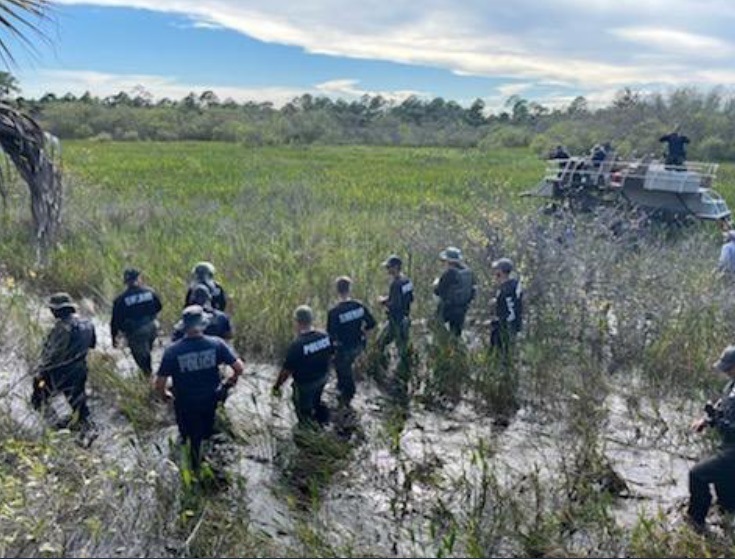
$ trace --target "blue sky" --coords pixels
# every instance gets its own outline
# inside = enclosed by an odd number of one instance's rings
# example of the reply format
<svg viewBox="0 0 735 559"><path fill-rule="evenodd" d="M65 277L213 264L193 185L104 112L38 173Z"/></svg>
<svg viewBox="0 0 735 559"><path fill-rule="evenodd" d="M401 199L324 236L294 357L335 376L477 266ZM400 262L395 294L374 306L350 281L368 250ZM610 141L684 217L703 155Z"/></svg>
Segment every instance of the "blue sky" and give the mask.
<svg viewBox="0 0 735 559"><path fill-rule="evenodd" d="M362 0L358 3L335 0L105 0L58 0L48 31L51 45L40 44L34 56L20 55L16 70L26 95L89 91L101 96L142 86L158 97L181 97L190 91L214 90L220 97L281 103L303 92L349 98L371 92L398 99L408 95L441 96L467 103L480 96L494 109L513 93L552 105L562 105L583 94L594 103L604 103L625 85L643 91L664 91L684 85L735 87L735 1L728 0L518 0L495 2L481 0Z"/></svg>

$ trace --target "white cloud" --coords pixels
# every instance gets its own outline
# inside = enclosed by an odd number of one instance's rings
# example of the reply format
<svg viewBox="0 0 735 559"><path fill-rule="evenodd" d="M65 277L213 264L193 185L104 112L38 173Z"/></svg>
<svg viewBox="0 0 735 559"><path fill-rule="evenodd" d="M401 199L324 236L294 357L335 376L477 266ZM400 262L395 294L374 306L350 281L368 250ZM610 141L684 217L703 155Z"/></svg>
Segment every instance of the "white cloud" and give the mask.
<svg viewBox="0 0 735 559"><path fill-rule="evenodd" d="M533 82L521 82L519 83L509 83L501 85L496 87L497 92L503 97L508 97L519 94L535 86Z"/></svg>
<svg viewBox="0 0 735 559"><path fill-rule="evenodd" d="M687 54L700 58L704 57L711 58L720 58L730 56L735 52L735 45L722 39L678 30L654 27L626 27L610 30L613 34L625 40L654 48L664 52Z"/></svg>
<svg viewBox="0 0 735 559"><path fill-rule="evenodd" d="M381 60L446 69L458 75L502 78L537 84L562 84L569 90L594 92L624 87L675 86L694 83L704 86L718 85L735 72L732 55L735 51L729 39L735 20L735 2L724 0L517 0L511 3L487 2L483 0L425 0L365 0L347 5L343 0L313 0L297 3L290 0L56 0L62 4L92 4L102 6L125 6L183 15L202 25L226 27L262 41L300 47L308 52L361 59ZM342 89L360 91L356 84L341 83ZM710 58L705 70L700 61L704 54ZM505 84L505 92L513 91L513 84ZM729 53L717 59L714 51Z"/></svg>
<svg viewBox="0 0 735 559"><path fill-rule="evenodd" d="M414 90L401 90L391 91L369 90L359 87L359 80L351 79L336 79L325 82L316 85L316 90L321 94L334 97L339 97L358 98L366 95L371 96L375 96L379 95L389 101L395 101L400 102L411 96L425 97L431 97L431 93Z"/></svg>
<svg viewBox="0 0 735 559"><path fill-rule="evenodd" d="M42 70L27 76L19 75L23 88L23 95L37 98L48 92L60 95L70 92L78 96L87 91L94 95L102 98L116 94L122 91L134 95L142 89L152 94L155 99L165 98L180 99L192 92L199 94L210 89L222 100L229 98L239 101L270 102L279 107L303 94L308 93L336 98L356 99L365 95L382 95L386 100L399 102L410 96L430 97L429 93L417 91L385 91L369 90L359 87L359 81L352 79L337 79L302 88L282 87L237 87L207 83L183 83L171 77L145 74L117 74L92 71L60 70Z"/></svg>
<svg viewBox="0 0 735 559"><path fill-rule="evenodd" d="M272 102L276 105L281 105L305 92L300 89L281 87L238 87L207 84L182 83L171 77L142 74L116 74L91 71L59 70L41 70L27 76L20 74L24 95L38 97L48 92L53 92L59 95L70 92L78 96L89 90L95 96L104 97L116 94L122 91L130 93L141 87L150 92L157 99L164 98L181 99L191 92L200 93L207 90L213 90L220 99L231 98L238 101Z"/></svg>
<svg viewBox="0 0 735 559"><path fill-rule="evenodd" d="M721 39L644 24L665 19L669 14L688 15L691 21L703 23L702 15L723 4L722 0L566 0L550 3L533 0L516 0L511 8L499 9L493 4L473 1L458 3L442 0L418 3L413 0L367 0L349 5L337 0L312 0L302 3L279 0L120 0L57 0L64 4L88 3L105 6L127 6L187 15L205 24L230 28L260 40L302 47L309 52L356 58L383 60L445 68L462 75L502 77L536 81L551 80L581 86L617 87L655 82L665 84L685 83L689 73L684 61L674 58L655 64L623 62L626 53L616 59L614 44L603 45L599 21L585 20L601 10L613 21L631 21L626 16L635 12L644 23L638 27L614 26L611 40L634 41L659 48L672 41L682 46L681 50L707 48L726 43ZM567 38L557 39L556 32ZM529 22L517 21L526 16Z"/></svg>

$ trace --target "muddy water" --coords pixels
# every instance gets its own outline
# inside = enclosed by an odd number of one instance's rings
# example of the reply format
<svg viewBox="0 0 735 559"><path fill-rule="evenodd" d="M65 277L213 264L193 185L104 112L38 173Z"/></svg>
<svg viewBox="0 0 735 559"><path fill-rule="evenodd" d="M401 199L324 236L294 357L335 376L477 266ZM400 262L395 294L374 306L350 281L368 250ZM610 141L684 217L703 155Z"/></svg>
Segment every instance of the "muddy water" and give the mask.
<svg viewBox="0 0 735 559"><path fill-rule="evenodd" d="M295 505L293 490L284 483L283 464L300 451L291 440L295 419L287 392L281 400L273 400L269 391L278 369L270 365L248 364L247 372L226 404L227 413L244 439L231 471L246 478L251 525L285 544L297 544L296 529L306 523L334 546L393 555L434 555L438 547L430 527L443 508L460 518L466 505L461 488L478 484L478 465L472 460L481 441L485 446L497 480L509 487L533 473L544 483L558 483L560 466L568 449L564 423L530 407L521 409L509 426L500 427L464 402L450 412L434 413L412 403L408 418L396 440L387 427L391 403L371 382L361 383L354 405L359 425L350 459L308 507ZM687 494L686 472L701 449L685 431L691 417L699 411L696 403L670 400L659 404L638 398L634 383L619 376L611 382L612 390L602 404L608 413L601 428L604 452L614 470L627 482L630 498L616 500L614 511L617 520L624 528L634 525L640 512L674 511ZM146 467L163 474L170 469L166 448L176 431L166 410L160 411L163 427L139 440L123 416L95 393L89 400L100 434L90 451L125 468ZM41 433L42 424L26 403L31 388L24 363L10 351L0 359L0 388L12 417L30 433ZM138 374L127 350L112 349L106 321L96 319L100 350L114 356L120 376ZM131 492L124 508L134 512L155 496L152 492ZM136 541L116 541L96 550L98 554L111 555L122 545L134 556ZM334 404L334 386L328 388L326 399ZM129 525L145 526L145 514ZM44 310L36 314L49 322Z"/></svg>
<svg viewBox="0 0 735 559"><path fill-rule="evenodd" d="M354 404L365 439L355 447L351 462L334 477L315 508L305 512L286 504L278 456L288 444L295 419L286 399L275 403L267 394L277 371L273 366L250 367L251 377L239 386L228 403L228 413L247 434L249 441L238 469L248 480L251 516L255 525L275 537L284 538L298 523L307 520L329 536L330 543L352 549L368 549L389 555L435 555L437 542L431 537L431 519L437 516L439 503L460 517L466 502L459 493L459 487L468 481L478 483L478 465L472 461L481 440L486 445L495 475L510 488L529 474L536 474L542 483L557 483L564 453L568 451L563 424L551 422L546 414L523 408L507 428L496 426L491 418L478 414L466 403L447 413L433 413L414 406L400 436L400 449L397 453L385 427L389 401L370 383L363 383ZM658 403L632 398L626 391L637 392L632 386L616 387L602 404L609 413L601 431L604 453L614 471L627 483L629 490L615 503L614 514L620 526L631 528L641 512L652 514L662 511L673 517L687 493L687 472L698 452L687 432L690 417L699 412L697 405L687 401ZM413 479L405 491L407 476ZM334 398L333 388L326 397Z"/></svg>

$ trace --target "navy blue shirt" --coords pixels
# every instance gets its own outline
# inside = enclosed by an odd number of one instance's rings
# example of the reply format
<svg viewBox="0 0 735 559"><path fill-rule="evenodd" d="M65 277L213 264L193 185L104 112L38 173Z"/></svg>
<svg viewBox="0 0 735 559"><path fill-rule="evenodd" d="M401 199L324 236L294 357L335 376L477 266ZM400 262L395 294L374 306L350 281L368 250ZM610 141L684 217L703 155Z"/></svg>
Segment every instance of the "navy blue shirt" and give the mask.
<svg viewBox="0 0 735 559"><path fill-rule="evenodd" d="M173 382L173 388L177 403L191 406L211 404L216 401L216 390L221 382L219 368L221 364L233 365L238 359L233 349L221 339L207 336L190 338L186 337L170 346L165 351L157 375L161 377L171 377Z"/></svg>
<svg viewBox="0 0 735 559"><path fill-rule="evenodd" d="M355 348L365 343L364 332L376 328L376 321L368 309L361 302L354 300L340 302L331 309L328 314L327 331L335 346L347 348Z"/></svg>
<svg viewBox="0 0 735 559"><path fill-rule="evenodd" d="M111 333L113 340L121 330L127 335L154 320L163 307L157 294L149 287L130 287L115 299L113 305L111 323Z"/></svg>
<svg viewBox="0 0 735 559"><path fill-rule="evenodd" d="M502 326L508 328L511 332L516 333L520 332L522 325L522 299L522 288L519 280L513 278L508 280L501 285L496 298L496 314Z"/></svg>
<svg viewBox="0 0 735 559"><path fill-rule="evenodd" d="M299 335L289 347L283 368L291 373L296 384L313 382L327 377L333 348L329 335L324 332L314 330Z"/></svg>
<svg viewBox="0 0 735 559"><path fill-rule="evenodd" d="M410 315L410 309L414 299L413 293L414 287L411 281L405 275L401 274L391 282L388 299L386 305L389 318L398 321L402 320Z"/></svg>

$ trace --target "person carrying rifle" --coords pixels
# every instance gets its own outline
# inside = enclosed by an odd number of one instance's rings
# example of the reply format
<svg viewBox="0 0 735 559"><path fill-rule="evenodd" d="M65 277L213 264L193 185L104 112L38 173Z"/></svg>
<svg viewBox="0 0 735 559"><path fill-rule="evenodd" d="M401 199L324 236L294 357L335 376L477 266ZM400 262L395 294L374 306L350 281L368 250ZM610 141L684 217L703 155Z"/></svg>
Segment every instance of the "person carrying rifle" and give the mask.
<svg viewBox="0 0 735 559"><path fill-rule="evenodd" d="M710 485L714 485L719 507L724 511L730 513L735 512L735 346L729 346L723 352L713 368L727 376L728 380L724 387L721 399L715 404L709 402L705 407L703 416L693 422L691 427L694 432L700 433L709 428L715 429L721 438L722 443L718 453L701 461L689 471L689 486L690 496L686 519L696 532L702 533L706 531L706 517L712 501Z"/></svg>
<svg viewBox="0 0 735 559"><path fill-rule="evenodd" d="M92 427L85 389L88 374L87 357L88 351L96 347L96 334L92 321L77 316L77 307L67 293L56 293L49 298L48 306L56 320L44 343L39 366L34 376L31 402L34 409L40 410L54 394L61 393L65 396L73 412L69 421L58 425L59 427L74 426L84 430Z"/></svg>

